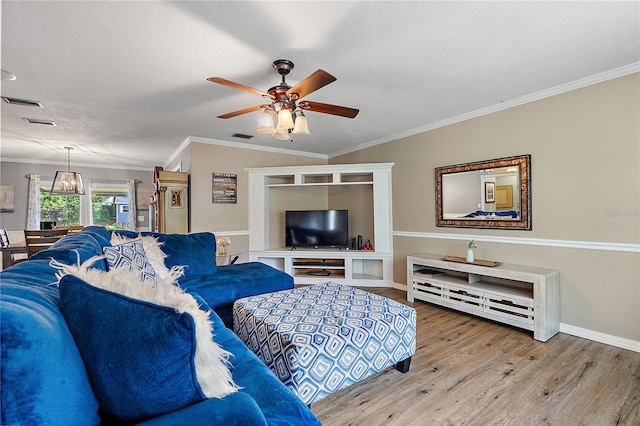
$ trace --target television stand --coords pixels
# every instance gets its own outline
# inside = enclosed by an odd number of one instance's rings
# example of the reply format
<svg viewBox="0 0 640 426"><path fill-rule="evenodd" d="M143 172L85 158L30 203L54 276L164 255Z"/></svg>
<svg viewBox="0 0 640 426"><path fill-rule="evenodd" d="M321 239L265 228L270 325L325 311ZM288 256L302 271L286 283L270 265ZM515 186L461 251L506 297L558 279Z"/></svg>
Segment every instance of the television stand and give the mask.
<svg viewBox="0 0 640 426"><path fill-rule="evenodd" d="M532 331L535 340L546 341L559 332L560 306L559 271L527 266L501 264L493 267L481 266L471 263L461 263L449 261L446 257L430 254L418 254L407 257L407 280L408 284L407 301L412 302L417 299L436 304Z"/></svg>
<svg viewBox="0 0 640 426"><path fill-rule="evenodd" d="M334 282L346 285L379 287L390 286L386 283L392 282L392 254L370 251L327 249L316 249L299 247L293 252L289 246L278 249L274 249L252 252L252 261L258 261L269 265L285 272L292 276L295 284L320 284L326 282L328 276Z"/></svg>

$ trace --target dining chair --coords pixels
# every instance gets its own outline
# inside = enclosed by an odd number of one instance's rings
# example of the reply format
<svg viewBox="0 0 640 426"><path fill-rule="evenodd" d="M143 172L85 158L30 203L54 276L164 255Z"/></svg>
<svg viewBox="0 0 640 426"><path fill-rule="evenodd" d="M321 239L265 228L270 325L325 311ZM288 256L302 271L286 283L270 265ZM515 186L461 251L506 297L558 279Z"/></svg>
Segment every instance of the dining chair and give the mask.
<svg viewBox="0 0 640 426"><path fill-rule="evenodd" d="M61 238L68 234L68 229L62 229L56 230L54 229L49 229L45 230L24 230L25 242L27 249L27 254L29 258L34 254L48 248Z"/></svg>
<svg viewBox="0 0 640 426"><path fill-rule="evenodd" d="M57 225L52 229L58 230L65 229L70 233L77 232L78 232L85 228L84 227L83 225L75 225L67 226Z"/></svg>
<svg viewBox="0 0 640 426"><path fill-rule="evenodd" d="M6 228L0 228L0 247L8 247L10 244L7 231L6 232Z"/></svg>
<svg viewBox="0 0 640 426"><path fill-rule="evenodd" d="M6 228L0 228L0 250L2 253L2 269L5 269L22 261L27 260L26 253L26 246L20 242L12 245Z"/></svg>

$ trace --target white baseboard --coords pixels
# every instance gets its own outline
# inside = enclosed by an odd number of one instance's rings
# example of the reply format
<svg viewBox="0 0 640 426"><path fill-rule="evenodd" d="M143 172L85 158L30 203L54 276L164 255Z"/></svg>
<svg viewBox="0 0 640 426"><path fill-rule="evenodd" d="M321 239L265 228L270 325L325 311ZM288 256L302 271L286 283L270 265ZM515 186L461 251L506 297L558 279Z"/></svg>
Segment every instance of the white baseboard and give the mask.
<svg viewBox="0 0 640 426"><path fill-rule="evenodd" d="M396 289L406 292L408 291L407 285L394 282L393 284L393 288Z"/></svg>
<svg viewBox="0 0 640 426"><path fill-rule="evenodd" d="M640 341L636 341L599 332L570 325L568 324L560 323L560 332L574 336L583 338L625 349L640 353Z"/></svg>

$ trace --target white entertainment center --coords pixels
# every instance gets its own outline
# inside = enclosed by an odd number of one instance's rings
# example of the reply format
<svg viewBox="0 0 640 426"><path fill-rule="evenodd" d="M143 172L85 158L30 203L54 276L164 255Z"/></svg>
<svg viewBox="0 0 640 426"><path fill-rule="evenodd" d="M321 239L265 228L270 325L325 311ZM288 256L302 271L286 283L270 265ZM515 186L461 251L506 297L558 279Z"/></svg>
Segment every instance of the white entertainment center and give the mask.
<svg viewBox="0 0 640 426"><path fill-rule="evenodd" d="M391 287L393 282L392 208L391 197L391 169L394 163L370 163L366 164L349 164L251 168L245 169L249 175L249 261L260 261L292 275L296 284L311 284L329 281L350 285ZM285 247L283 221L285 210L322 208L349 209L350 222L365 223L373 216L370 232L374 235L366 235L373 245L373 250L355 250L344 248L297 248ZM337 194L332 198L329 193L346 189L346 194ZM351 189L364 189L352 197ZM358 200L362 193L366 194L363 201Z"/></svg>

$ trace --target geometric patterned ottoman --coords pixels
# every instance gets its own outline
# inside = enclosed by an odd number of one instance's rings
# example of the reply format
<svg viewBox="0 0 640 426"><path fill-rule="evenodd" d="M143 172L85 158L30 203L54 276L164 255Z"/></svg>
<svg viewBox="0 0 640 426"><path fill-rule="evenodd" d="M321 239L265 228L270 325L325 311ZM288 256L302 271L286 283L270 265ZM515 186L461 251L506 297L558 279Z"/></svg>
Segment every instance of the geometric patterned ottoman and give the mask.
<svg viewBox="0 0 640 426"><path fill-rule="evenodd" d="M400 371L407 372L416 347L416 311L412 308L384 297L351 287L328 282L321 285L314 285L238 299L233 308L234 331L240 338L304 403L308 405L330 394L395 364Z"/></svg>

